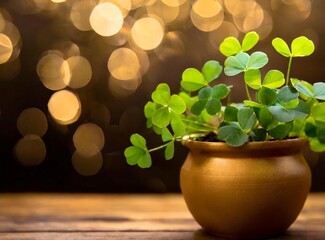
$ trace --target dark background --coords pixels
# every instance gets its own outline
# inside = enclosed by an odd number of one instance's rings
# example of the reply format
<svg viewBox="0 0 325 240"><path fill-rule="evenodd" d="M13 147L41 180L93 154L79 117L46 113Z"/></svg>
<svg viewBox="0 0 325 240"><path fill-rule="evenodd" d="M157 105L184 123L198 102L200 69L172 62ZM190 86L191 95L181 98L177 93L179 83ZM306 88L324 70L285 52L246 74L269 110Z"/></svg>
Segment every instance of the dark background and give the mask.
<svg viewBox="0 0 325 240"><path fill-rule="evenodd" d="M19 58L12 63L8 63L0 66L0 192L40 191L44 192L179 192L178 176L180 167L186 155L186 149L179 144L173 161L164 161L158 152L153 154L153 168L143 169L128 166L123 156L123 151L129 144L129 136L135 132L139 132L148 138L149 145L155 146L158 140L151 132L146 130L142 109L146 101L150 99L150 92L161 82L168 82L174 92L178 90L180 75L186 67L201 67L206 60L218 57L217 51L208 44L208 34L196 29L189 21L178 29L182 34L185 50L180 54L172 55L165 59L158 59L153 52L148 52L151 64L149 69L136 92L120 99L107 91L107 81L109 74L106 67L108 56L116 47L106 45L106 51L99 51L105 43L95 32L82 32L72 28L64 14L69 8L62 3L56 12L43 12L35 14L22 14L8 1L0 1L0 7L9 13L12 21L19 30L21 37L21 50ZM49 128L43 139L47 148L47 157L40 165L29 167L21 165L13 156L12 151L17 141L21 138L16 126L17 117L25 108L36 107L47 113L47 103L53 91L46 89L39 80L36 71L36 65L43 52L53 47L54 43L61 40L76 42L82 48L82 54L90 60L93 71L93 84L78 90L83 103L93 99L106 105L110 112L110 121L101 126L105 134L105 146L102 152L104 161L103 166L95 176L80 176L71 164L72 144L72 136L78 125L89 121L89 117L83 113L77 122L67 126L68 130L63 133L49 123ZM261 47L271 56L275 55L266 45L274 36L279 36L289 41L295 37L303 34L314 40L316 47L315 53L307 59L296 60L292 70L298 78L313 81L323 81L325 65L325 26L324 22L325 2L321 0L307 1L301 0L302 5L311 3L312 8L308 18L301 19L300 7L289 3L295 1L277 1L256 1L272 15L273 29L261 43ZM313 174L312 191L325 191L325 155L312 153L306 149L306 156L311 166ZM287 62L278 58L270 61L274 68L285 69ZM238 91L234 96L240 100L242 93ZM271 2L277 6L272 8ZM19 71L14 70L18 67Z"/></svg>

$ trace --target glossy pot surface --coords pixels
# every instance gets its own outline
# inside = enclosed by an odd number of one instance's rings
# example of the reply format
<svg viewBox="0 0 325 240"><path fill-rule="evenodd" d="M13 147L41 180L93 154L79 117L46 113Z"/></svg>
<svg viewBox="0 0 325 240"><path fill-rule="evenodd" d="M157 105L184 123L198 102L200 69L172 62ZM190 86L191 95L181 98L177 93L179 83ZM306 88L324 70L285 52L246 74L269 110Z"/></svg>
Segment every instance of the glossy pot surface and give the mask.
<svg viewBox="0 0 325 240"><path fill-rule="evenodd" d="M306 141L300 139L248 143L241 147L235 148L222 143L187 141L183 143L190 151L181 169L180 178L181 189L186 203L195 220L207 231L215 235L229 238L242 239L256 239L270 237L279 235L286 231L295 220L302 209L311 186L311 174L310 169L301 152Z"/></svg>

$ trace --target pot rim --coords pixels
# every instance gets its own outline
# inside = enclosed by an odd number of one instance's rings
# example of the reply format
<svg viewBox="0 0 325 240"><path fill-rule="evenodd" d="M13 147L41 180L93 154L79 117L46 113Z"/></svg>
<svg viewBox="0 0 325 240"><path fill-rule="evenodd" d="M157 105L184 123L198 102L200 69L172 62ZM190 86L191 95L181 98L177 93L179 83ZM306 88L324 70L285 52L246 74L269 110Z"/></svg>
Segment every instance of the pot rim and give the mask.
<svg viewBox="0 0 325 240"><path fill-rule="evenodd" d="M200 141L188 139L182 141L182 144L189 149L193 150L220 151L227 152L242 151L246 152L247 151L254 151L264 149L264 150L269 149L283 150L284 149L292 149L296 150L297 149L302 150L303 146L308 142L305 138L298 137L296 138L292 138L281 140L273 140L254 142L255 141L248 142L241 146L237 147L233 147L224 142L216 142Z"/></svg>

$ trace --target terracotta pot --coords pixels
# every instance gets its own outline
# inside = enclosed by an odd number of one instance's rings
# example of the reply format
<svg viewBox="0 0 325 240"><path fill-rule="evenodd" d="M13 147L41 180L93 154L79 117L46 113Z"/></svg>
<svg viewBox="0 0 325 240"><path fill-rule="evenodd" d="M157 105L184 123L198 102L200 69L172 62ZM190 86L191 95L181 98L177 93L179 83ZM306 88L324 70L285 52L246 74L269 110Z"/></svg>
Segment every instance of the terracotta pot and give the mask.
<svg viewBox="0 0 325 240"><path fill-rule="evenodd" d="M180 186L187 205L195 220L207 231L217 236L240 239L253 239L271 237L283 234L295 220L300 213L310 189L311 181L311 172L301 152L305 141L301 139L248 143L241 147L234 148L222 143L187 141L183 143L190 151L181 169L180 178Z"/></svg>

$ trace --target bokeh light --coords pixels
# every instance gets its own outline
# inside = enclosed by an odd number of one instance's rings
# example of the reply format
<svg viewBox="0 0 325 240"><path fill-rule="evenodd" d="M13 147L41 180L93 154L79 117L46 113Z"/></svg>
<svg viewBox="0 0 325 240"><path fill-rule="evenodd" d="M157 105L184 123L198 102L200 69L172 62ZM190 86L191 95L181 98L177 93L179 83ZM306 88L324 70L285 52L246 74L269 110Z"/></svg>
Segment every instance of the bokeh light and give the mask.
<svg viewBox="0 0 325 240"><path fill-rule="evenodd" d="M70 78L70 71L68 63L63 59L62 54L62 53L54 51L50 51L39 60L37 65L36 68L37 73L41 81L45 87L51 90L60 90L66 87L68 82Z"/></svg>
<svg viewBox="0 0 325 240"><path fill-rule="evenodd" d="M92 27L94 31L100 35L105 36L112 36L119 32L123 25L123 20L124 22L123 16L121 10L117 6L113 4L108 2L104 2L104 3L97 5L93 10L90 16L89 20Z"/></svg>
<svg viewBox="0 0 325 240"><path fill-rule="evenodd" d="M104 134L101 128L97 125L93 123L86 123L81 125L80 125L73 135L73 142L75 147L78 151L80 153L87 156L89 155L93 155L95 153L99 151L103 148L105 143L105 139Z"/></svg>
<svg viewBox="0 0 325 240"><path fill-rule="evenodd" d="M186 2L188 0L161 0L163 3L169 6L174 7L178 7Z"/></svg>
<svg viewBox="0 0 325 240"><path fill-rule="evenodd" d="M101 168L103 164L103 159L102 155L99 151L95 151L96 149L93 144L94 150L90 152L92 153L86 155L82 153L81 153L77 150L73 153L72 158L72 164L75 170L81 175L86 176L90 176L95 174L98 173Z"/></svg>
<svg viewBox="0 0 325 240"><path fill-rule="evenodd" d="M224 18L224 14L222 6L220 5L218 1L212 0L198 0L193 4L192 9L190 15L192 22L197 28L201 30L201 31L208 32L212 31L216 29L221 25Z"/></svg>
<svg viewBox="0 0 325 240"><path fill-rule="evenodd" d="M62 90L54 93L51 97L48 102L48 108L49 112L53 118L57 123L65 125L70 124L76 121L77 121L80 116L81 112L81 103L78 96L74 93L70 91L66 90Z"/></svg>
<svg viewBox="0 0 325 240"><path fill-rule="evenodd" d="M132 27L131 32L131 36L133 40L137 46L144 50L151 50L157 47L161 42L164 36L164 29L160 22L154 18L150 17L143 17L145 18L138 19L134 24Z"/></svg>
<svg viewBox="0 0 325 240"><path fill-rule="evenodd" d="M179 8L178 6L172 7L174 6L166 5L164 2L160 1L156 1L155 3L147 7L147 11L149 15L153 17L158 16L163 20L163 22L167 24L173 22L178 16L179 12Z"/></svg>
<svg viewBox="0 0 325 240"><path fill-rule="evenodd" d="M0 64L2 64L8 61L10 58L13 52L13 46L11 41L9 37L1 33L0 34Z"/></svg>
<svg viewBox="0 0 325 240"><path fill-rule="evenodd" d="M64 79L66 84L70 87L73 88L81 88L85 86L90 82L92 75L92 69L90 64L88 60L85 58L81 56L73 56L69 58L66 61L69 67L70 72L69 77Z"/></svg>
<svg viewBox="0 0 325 240"><path fill-rule="evenodd" d="M128 16L130 9L131 11L132 5L131 0L100 0L99 3L99 4L104 3L106 2L111 3L115 5L119 8L121 12L123 17L124 17Z"/></svg>
<svg viewBox="0 0 325 240"><path fill-rule="evenodd" d="M29 134L20 139L16 144L14 150L14 154L17 160L22 164L28 166L32 166L37 165L43 162L46 156L46 147L44 142L39 136L31 134Z"/></svg>
<svg viewBox="0 0 325 240"><path fill-rule="evenodd" d="M82 31L88 31L92 30L89 20L92 10L94 9L97 4L95 0L81 0L79 1L75 1L72 6L70 14L70 18L74 26L78 29Z"/></svg>
<svg viewBox="0 0 325 240"><path fill-rule="evenodd" d="M123 80L128 80L133 79L139 76L139 72L140 66L138 58L135 52L128 48L119 48L114 51L111 55L108 61L108 69L112 75L113 76L118 79Z"/></svg>
<svg viewBox="0 0 325 240"><path fill-rule="evenodd" d="M22 111L19 116L17 120L17 128L21 135L25 136L29 134L33 134L39 136L39 137L43 137L46 132L48 128L48 124L46 116L43 112L42 110L32 107L34 108L28 108Z"/></svg>

